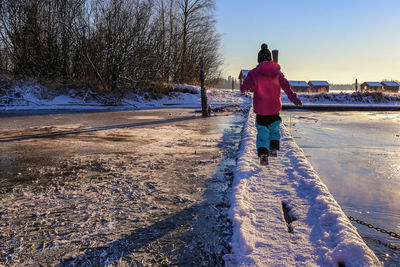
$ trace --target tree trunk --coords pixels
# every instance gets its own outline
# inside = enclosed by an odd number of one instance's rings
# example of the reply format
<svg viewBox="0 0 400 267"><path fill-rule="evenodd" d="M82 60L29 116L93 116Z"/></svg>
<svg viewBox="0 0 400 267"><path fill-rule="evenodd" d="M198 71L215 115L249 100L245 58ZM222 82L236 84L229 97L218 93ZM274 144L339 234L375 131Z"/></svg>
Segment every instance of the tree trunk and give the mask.
<svg viewBox="0 0 400 267"><path fill-rule="evenodd" d="M185 83L186 65L186 55L187 45L187 41L188 15L188 0L185 0L184 14L183 33L183 39L182 56L181 61L182 59L181 68L181 77L180 81L182 84Z"/></svg>
<svg viewBox="0 0 400 267"><path fill-rule="evenodd" d="M210 115L209 113L207 101L207 97L205 85L205 81L204 66L203 61L201 58L200 65L200 73L201 91L201 97L202 115L203 117L207 117Z"/></svg>

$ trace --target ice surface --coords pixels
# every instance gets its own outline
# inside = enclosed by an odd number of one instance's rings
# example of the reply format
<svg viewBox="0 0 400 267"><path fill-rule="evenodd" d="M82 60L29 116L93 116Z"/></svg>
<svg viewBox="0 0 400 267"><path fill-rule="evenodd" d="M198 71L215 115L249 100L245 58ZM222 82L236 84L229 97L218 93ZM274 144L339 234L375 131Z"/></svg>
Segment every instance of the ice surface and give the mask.
<svg viewBox="0 0 400 267"><path fill-rule="evenodd" d="M25 140L0 143L0 245L0 266L104 266L122 264L117 266L199 266L203 263L208 266L214 266L228 251L232 228L227 213L226 189L231 185L235 158L244 118L243 114L226 114L204 119L192 109L151 110L98 113L90 113L91 120L84 114L63 114L66 125L6 130L7 136L26 136ZM88 124L83 128L76 124L70 124L73 117ZM67 132L75 129L79 133L56 136L50 134ZM49 125L58 119L51 116L43 116ZM31 122L41 116L29 116ZM127 127L121 127L123 122L131 122ZM42 134L48 134L42 138L32 138ZM160 116L165 122L158 125ZM105 129L98 132L94 126ZM140 126L134 127L137 120Z"/></svg>
<svg viewBox="0 0 400 267"><path fill-rule="evenodd" d="M228 266L272 266L281 265L314 266L337 266L340 262L348 266L369 266L380 265L375 255L365 244L307 160L303 152L296 144L286 129L282 126L282 148L277 158L271 158L269 166L260 168L255 151L255 139L254 114L251 110L244 132L232 188L230 216L235 231L231 242L232 252L224 257ZM158 189L157 184L143 184L138 187L135 180L131 181L128 177L141 177L143 171L156 167L150 162L139 162L142 169L137 169L133 167L121 184L120 177L114 177L111 173L118 173L119 164L111 164L109 156L100 154L95 159L78 157L71 157L69 164L72 176L86 175L86 168L72 168L81 165L82 161L90 166L92 172L106 172L111 174L105 181L97 175L83 186L75 180L69 181L62 185L56 184L37 194L16 189L3 199L3 207L7 207L7 212L2 215L3 219L12 220L21 216L32 223L25 225L15 225L12 242L15 249L9 255L19 255L18 248L25 249L23 245L26 238L37 239L40 234L49 235L43 240L55 240L51 243L35 244L34 250L40 251L50 247L52 254L64 254L60 249L72 247L75 241L81 247L89 246L95 249L99 244L93 244L92 237L104 234L105 238L100 245L109 242L108 237L125 235L118 219L124 211L130 227L138 222L147 225L139 211L129 209L128 201L137 201L141 199L153 198L154 188ZM105 108L98 103L88 102L81 98L65 97L61 96L51 100L44 100L28 90L20 92L26 99L18 106L5 106L3 110L23 109L76 108ZM124 99L125 108L134 109L144 109L164 107L168 105L179 105L179 107L200 108L200 94L188 94L178 93L174 96L152 101L141 98ZM159 148L163 142L168 143L163 150L170 155L179 154L181 147L177 146L174 138L188 133L184 129L179 131L169 127L167 140L155 141L148 138L152 134L148 132L138 132L139 138L150 142L146 149L162 152ZM208 90L209 103L214 106L231 105L245 105L250 102L250 98L239 97L239 91L221 90ZM290 210L289 215L297 219L290 223L293 230L290 234L282 207L284 202ZM177 200L191 203L192 195L180 194ZM338 99L350 104L359 102L348 99L346 95L339 95ZM127 164L137 159L122 155L120 160ZM60 208L69 210L70 214L66 217L59 216ZM310 102L320 101L325 97L316 96L308 98ZM110 199L100 206L97 200L99 196L103 199ZM67 232L71 222L73 227L81 232ZM110 150L119 148L114 142L110 142ZM60 170L47 169L43 171L56 173ZM56 219L51 222L46 218L50 215ZM29 231L37 231L37 236L30 235ZM57 230L53 224L64 226ZM305 97L299 95L304 104ZM0 240L7 238L2 234ZM60 229L66 233L57 233ZM24 229L23 233L16 229ZM64 236L59 239L53 237Z"/></svg>

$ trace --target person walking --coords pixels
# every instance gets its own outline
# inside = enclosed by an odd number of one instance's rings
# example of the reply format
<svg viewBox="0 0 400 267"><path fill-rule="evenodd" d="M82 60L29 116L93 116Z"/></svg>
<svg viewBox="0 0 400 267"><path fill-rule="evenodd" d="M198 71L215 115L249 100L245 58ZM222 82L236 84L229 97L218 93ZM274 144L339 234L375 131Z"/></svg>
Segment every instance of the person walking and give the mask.
<svg viewBox="0 0 400 267"><path fill-rule="evenodd" d="M282 120L279 114L282 108L281 97L281 87L288 96L289 100L298 106L302 106L302 102L292 90L290 84L281 71L279 64L272 61L272 54L268 48L267 44L263 43L258 54L258 65L249 72L240 88L242 95L251 89L254 93L253 100L253 108L256 115L257 141L256 140L257 152L261 165L268 165L268 156L277 157L277 152L280 148L280 125Z"/></svg>

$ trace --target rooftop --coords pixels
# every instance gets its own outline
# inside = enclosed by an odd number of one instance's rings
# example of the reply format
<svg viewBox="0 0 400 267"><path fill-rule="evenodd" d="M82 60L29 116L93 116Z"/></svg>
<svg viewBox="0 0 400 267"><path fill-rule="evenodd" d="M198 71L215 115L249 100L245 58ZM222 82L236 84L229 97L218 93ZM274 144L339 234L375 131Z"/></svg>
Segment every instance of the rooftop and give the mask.
<svg viewBox="0 0 400 267"><path fill-rule="evenodd" d="M293 87L308 87L309 85L304 81L289 81L290 85Z"/></svg>
<svg viewBox="0 0 400 267"><path fill-rule="evenodd" d="M310 81L308 82L314 86L329 86L329 83L326 81Z"/></svg>
<svg viewBox="0 0 400 267"><path fill-rule="evenodd" d="M378 82L366 82L364 83L368 86L375 87L382 87L382 84Z"/></svg>
<svg viewBox="0 0 400 267"><path fill-rule="evenodd" d="M398 86L400 85L396 82L391 82L385 81L380 83L386 86Z"/></svg>

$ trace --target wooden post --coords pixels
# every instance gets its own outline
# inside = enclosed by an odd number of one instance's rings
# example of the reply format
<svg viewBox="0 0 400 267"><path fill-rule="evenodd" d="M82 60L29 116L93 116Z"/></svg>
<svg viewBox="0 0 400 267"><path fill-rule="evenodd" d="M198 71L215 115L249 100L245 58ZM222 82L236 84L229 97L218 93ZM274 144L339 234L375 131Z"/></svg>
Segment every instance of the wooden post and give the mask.
<svg viewBox="0 0 400 267"><path fill-rule="evenodd" d="M205 77L204 70L203 59L201 59L200 62L200 73L201 91L201 99L202 113L203 117L208 117L209 115L208 109L207 106L207 98L205 84Z"/></svg>
<svg viewBox="0 0 400 267"><path fill-rule="evenodd" d="M272 50L272 54L273 60L274 62L278 63L278 57L279 51L277 50Z"/></svg>
<svg viewBox="0 0 400 267"><path fill-rule="evenodd" d="M234 84L235 86L234 80L232 77L232 92L234 89Z"/></svg>
<svg viewBox="0 0 400 267"><path fill-rule="evenodd" d="M357 91L358 87L358 79L355 79L355 91Z"/></svg>

